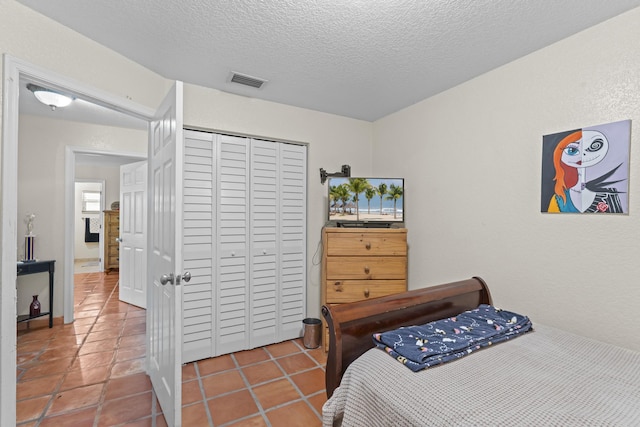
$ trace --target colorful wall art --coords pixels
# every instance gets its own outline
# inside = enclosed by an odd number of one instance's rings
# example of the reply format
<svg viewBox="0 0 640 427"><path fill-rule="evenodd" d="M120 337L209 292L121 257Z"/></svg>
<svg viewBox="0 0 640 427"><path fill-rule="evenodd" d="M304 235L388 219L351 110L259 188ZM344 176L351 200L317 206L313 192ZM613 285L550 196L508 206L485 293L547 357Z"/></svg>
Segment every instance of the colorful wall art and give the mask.
<svg viewBox="0 0 640 427"><path fill-rule="evenodd" d="M558 213L607 213L628 214L629 164L631 120L617 122L571 130L543 136L542 165L541 212Z"/></svg>

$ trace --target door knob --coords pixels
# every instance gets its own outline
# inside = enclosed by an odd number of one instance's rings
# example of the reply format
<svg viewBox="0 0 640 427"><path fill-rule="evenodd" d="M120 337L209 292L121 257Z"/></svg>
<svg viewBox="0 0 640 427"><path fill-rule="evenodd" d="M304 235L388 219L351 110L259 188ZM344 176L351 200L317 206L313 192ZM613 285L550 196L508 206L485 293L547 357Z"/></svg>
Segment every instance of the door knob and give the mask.
<svg viewBox="0 0 640 427"><path fill-rule="evenodd" d="M191 279L191 273L187 271L182 276L182 280L185 282L189 282Z"/></svg>
<svg viewBox="0 0 640 427"><path fill-rule="evenodd" d="M167 274L163 274L160 279L160 282L162 285L166 285L168 283L174 284L175 280L173 273L172 273L168 275Z"/></svg>
<svg viewBox="0 0 640 427"><path fill-rule="evenodd" d="M115 240L116 242L121 243L124 241L119 237L116 237Z"/></svg>

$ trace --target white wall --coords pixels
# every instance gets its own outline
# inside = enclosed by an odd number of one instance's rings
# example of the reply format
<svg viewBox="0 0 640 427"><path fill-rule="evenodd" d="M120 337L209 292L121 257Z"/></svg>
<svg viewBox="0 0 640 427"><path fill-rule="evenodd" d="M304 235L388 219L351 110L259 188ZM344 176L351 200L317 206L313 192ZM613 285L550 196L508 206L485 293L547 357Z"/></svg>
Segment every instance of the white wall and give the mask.
<svg viewBox="0 0 640 427"><path fill-rule="evenodd" d="M639 351L640 337L633 324L640 307L640 220L640 177L636 163L640 158L640 139L636 128L640 123L640 8L618 17L375 122L373 168L377 174L405 175L410 288L417 288L478 275L487 280L497 305L530 315L533 321L557 326ZM545 214L540 213L542 135L627 119L632 119L629 215Z"/></svg>
<svg viewBox="0 0 640 427"><path fill-rule="evenodd" d="M82 199L84 191L102 192L102 184L99 182L75 182L75 193L74 226L75 230L74 247L74 260L96 260L100 258L100 246L99 242L86 242L85 237L86 225L85 218L94 218L99 220L102 217L100 212L93 213L83 212Z"/></svg>
<svg viewBox="0 0 640 427"><path fill-rule="evenodd" d="M86 124L25 115L21 115L19 127L18 161L18 248L22 247L25 227L22 222L27 213L35 213L36 257L40 259L56 259L54 302L54 316L61 316L63 307L64 235L64 214L65 146L94 148L105 151L117 151L147 155L147 132L143 131ZM46 288L47 282L37 275L31 275L18 278L18 314L27 313L30 300L29 296L33 294L42 294L42 304L49 304ZM113 173L102 172L98 175L113 175L108 180L114 183L106 187L107 207L114 200L119 199L119 178L116 170L114 179ZM77 177L89 177L89 173L79 166Z"/></svg>
<svg viewBox="0 0 640 427"><path fill-rule="evenodd" d="M185 122L187 126L307 143L309 147L308 168L309 172L308 271L308 316L319 316L320 291L319 284L320 273L319 252L320 232L326 217L326 185L320 185L319 168L323 167L330 172L340 170L341 164L351 164L353 174L367 175L371 173L371 123L233 95L192 85L185 85ZM169 88L171 82L112 51L40 15L12 0L0 0L0 54L6 53L63 75L155 109ZM64 157L62 152L53 152L36 144L29 153L55 158L55 172L47 167L55 176L46 180L45 187L54 186L53 181L63 177L64 165L57 162ZM58 262L56 273L56 295L54 311L56 316L61 315L62 291L63 264ZM43 207L52 203L61 204L64 196L63 189L56 184L39 203ZM61 250L48 234L40 244L50 248L41 255L60 259ZM48 217L62 231L62 212L57 210ZM21 125L20 138L31 129ZM47 227L39 221L42 216L36 220L36 227ZM37 186L37 182L20 185ZM19 206L20 217L25 207ZM66 142L70 145L83 145L70 142ZM37 162L45 163L44 157ZM58 131L50 129L44 133Z"/></svg>

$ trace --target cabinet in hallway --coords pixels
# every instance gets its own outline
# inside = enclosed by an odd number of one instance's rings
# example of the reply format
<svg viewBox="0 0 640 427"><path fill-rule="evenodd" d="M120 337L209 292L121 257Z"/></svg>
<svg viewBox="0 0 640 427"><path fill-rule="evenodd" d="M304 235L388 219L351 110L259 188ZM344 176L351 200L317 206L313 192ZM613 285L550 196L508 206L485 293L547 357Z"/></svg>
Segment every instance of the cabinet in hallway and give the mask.
<svg viewBox="0 0 640 427"><path fill-rule="evenodd" d="M287 143L194 131L185 131L184 168L183 244L184 270L192 272L192 281L183 284L183 363L278 342L299 337L306 308L306 146Z"/></svg>

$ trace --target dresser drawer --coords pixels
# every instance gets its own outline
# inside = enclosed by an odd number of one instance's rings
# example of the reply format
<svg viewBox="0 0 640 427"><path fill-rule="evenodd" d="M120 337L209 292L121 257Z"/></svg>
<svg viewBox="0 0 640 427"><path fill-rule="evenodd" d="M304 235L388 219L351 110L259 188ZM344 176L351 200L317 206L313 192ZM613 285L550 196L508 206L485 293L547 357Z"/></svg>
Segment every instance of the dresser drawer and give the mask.
<svg viewBox="0 0 640 427"><path fill-rule="evenodd" d="M108 256L118 256L119 254L119 247L116 243L116 245L109 245L108 250L107 252Z"/></svg>
<svg viewBox="0 0 640 427"><path fill-rule="evenodd" d="M326 282L326 303L345 303L354 302L366 299L380 297L392 294L403 292L407 290L407 284L406 280L335 280Z"/></svg>
<svg viewBox="0 0 640 427"><path fill-rule="evenodd" d="M371 280L382 279L406 279L407 261L406 257L382 257L327 257L326 264L326 280L333 280L358 279L367 279Z"/></svg>
<svg viewBox="0 0 640 427"><path fill-rule="evenodd" d="M381 256L385 255L394 256L406 256L407 252L406 233L362 232L364 233L327 233L326 256Z"/></svg>
<svg viewBox="0 0 640 427"><path fill-rule="evenodd" d="M108 259L108 266L118 266L119 264L119 257L117 256L109 256Z"/></svg>

